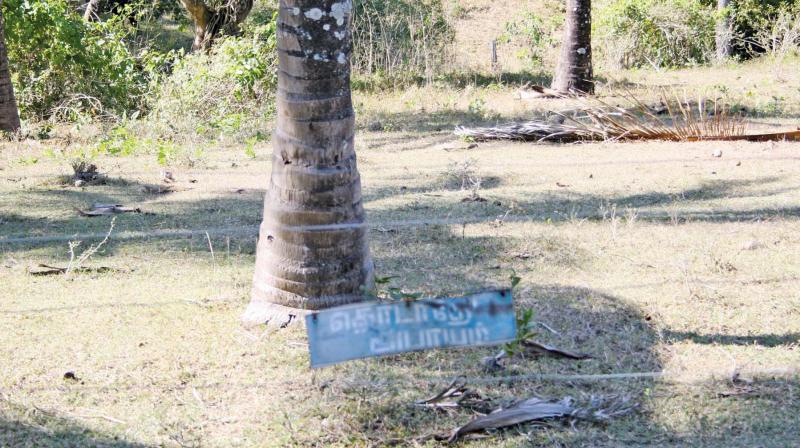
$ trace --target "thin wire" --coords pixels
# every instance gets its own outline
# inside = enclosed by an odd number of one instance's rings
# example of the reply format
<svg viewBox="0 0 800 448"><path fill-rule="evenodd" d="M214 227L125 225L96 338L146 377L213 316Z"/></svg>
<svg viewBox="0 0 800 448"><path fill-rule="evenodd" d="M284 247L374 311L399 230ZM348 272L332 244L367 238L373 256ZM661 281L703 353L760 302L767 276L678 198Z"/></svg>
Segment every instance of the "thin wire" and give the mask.
<svg viewBox="0 0 800 448"><path fill-rule="evenodd" d="M688 162L698 162L698 159L674 158L664 158L666 159L646 160L609 161L589 162L536 162L535 167L582 167L605 166L643 165ZM210 177L235 175L250 176L267 176L269 171L258 172L227 170L217 171L198 171L180 172L181 176L189 177L212 176ZM69 172L61 173L26 175L25 174L0 176L0 180L9 181L15 181L25 179L48 179L61 176L72 176ZM794 156L762 157L746 157L738 157L737 160L748 161L784 161L788 160L799 161L800 157ZM154 172L130 171L132 172L108 172L105 176L115 177L153 176ZM497 169L506 168L511 166L518 167L518 164L494 164L484 166L488 169ZM441 165L415 165L415 170L441 168ZM380 167L384 168L395 168L402 171L403 167Z"/></svg>
<svg viewBox="0 0 800 448"><path fill-rule="evenodd" d="M466 384L481 384L512 383L532 381L545 382L589 382L647 380L664 380L671 383L684 384L696 383L690 379L683 381L678 378L672 378L666 371L652 371L650 372L630 372L606 374L578 374L572 375L550 374L537 374L482 377L465 377ZM163 385L87 385L83 384L72 387L68 384L58 387L37 387L21 389L0 388L0 393L27 393L70 390L78 387L81 391L148 390L223 389L248 389L271 388L281 385L296 384L290 381L278 381L267 383L248 383L234 384L219 382L193 385L184 383ZM391 385L398 385L410 382L420 382L428 384L438 384L453 381L451 376L431 376L429 377L417 377L379 381L344 381L343 387L372 387L381 388ZM752 369L744 373L749 376L768 377L785 380L794 379L800 376L800 369L794 368ZM705 381L712 379L730 379L732 372L703 372L707 374Z"/></svg>
<svg viewBox="0 0 800 448"><path fill-rule="evenodd" d="M443 218L373 222L348 223L304 226L284 226L283 230L302 232L345 230L367 228L374 228L379 230L384 228L421 227L432 225L456 225L502 223L519 223L543 221L548 217L540 215L519 215L488 217ZM252 237L257 236L258 229L255 225L223 228L167 230L139 231L127 231L116 233L111 240L127 240L157 238L177 238L203 236L207 233L214 236L229 236L234 235ZM31 237L10 237L0 238L0 245L7 244L33 244L57 242L82 241L103 238L106 233L88 233L90 234L50 235ZM729 216L741 220L748 220L757 219L774 216L766 213L741 213L737 212L723 213L694 213L690 212L685 215L693 220L705 220ZM670 218L664 214L640 214L638 220L665 220ZM578 219L601 218L599 214L582 214L574 217ZM775 209L775 215L780 215L780 209ZM558 211L551 214L557 217Z"/></svg>
<svg viewBox="0 0 800 448"><path fill-rule="evenodd" d="M154 308L163 306L176 305L189 305L204 306L204 303L191 300L176 300L172 301L145 303L143 302L133 302L123 303L117 302L81 305L71 305L15 310L0 310L0 315L18 315L35 314L49 312L95 309L129 307Z"/></svg>

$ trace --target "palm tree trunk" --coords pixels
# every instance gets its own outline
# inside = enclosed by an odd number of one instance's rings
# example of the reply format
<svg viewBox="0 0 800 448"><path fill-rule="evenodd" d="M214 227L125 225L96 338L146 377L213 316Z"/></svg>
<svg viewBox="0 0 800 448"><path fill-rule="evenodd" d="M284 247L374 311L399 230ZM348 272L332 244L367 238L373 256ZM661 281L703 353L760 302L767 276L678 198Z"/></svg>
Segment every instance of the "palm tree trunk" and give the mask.
<svg viewBox="0 0 800 448"><path fill-rule="evenodd" d="M271 183L266 197L258 247L251 304L242 319L247 323L283 322L306 312L363 300L364 290L372 281L373 266L369 253L354 144L354 117L350 87L351 17L352 5L350 0L281 0L278 23L279 78L277 101L277 129L275 133Z"/></svg>
<svg viewBox="0 0 800 448"><path fill-rule="evenodd" d="M5 22L2 12L2 0L0 0L0 130L10 132L17 131L20 127L20 121L12 84L11 79L4 33Z"/></svg>
<svg viewBox="0 0 800 448"><path fill-rule="evenodd" d="M552 87L554 90L564 93L583 93L590 94L594 93L591 35L591 0L567 0L567 14L561 52Z"/></svg>
<svg viewBox="0 0 800 448"><path fill-rule="evenodd" d="M717 60L721 62L729 58L732 53L731 37L732 31L732 17L728 10L731 2L730 0L717 0L718 13L721 15L718 19L716 26L716 46Z"/></svg>

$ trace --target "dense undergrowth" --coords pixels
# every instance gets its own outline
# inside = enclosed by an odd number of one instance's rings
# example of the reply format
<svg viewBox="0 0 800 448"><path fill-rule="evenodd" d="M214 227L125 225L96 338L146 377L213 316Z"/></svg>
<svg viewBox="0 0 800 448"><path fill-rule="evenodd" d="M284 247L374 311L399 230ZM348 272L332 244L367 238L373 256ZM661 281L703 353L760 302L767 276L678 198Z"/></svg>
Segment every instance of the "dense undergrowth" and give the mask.
<svg viewBox="0 0 800 448"><path fill-rule="evenodd" d="M268 138L274 107L274 92L276 83L275 24L276 0L258 0L238 36L222 36L209 52L191 52L191 23L179 7L169 2L132 1L121 14L106 13L96 22L83 21L78 3L70 0L7 0L3 5L11 70L22 116L30 136L47 137L53 123L99 126L101 137L80 150L87 154L153 152L166 164L177 146L223 140L252 147L253 143ZM595 63L601 70L644 67L669 68L712 63L715 25L723 14L733 14L735 58L741 60L765 53L779 59L797 54L800 42L800 0L736 0L734 11L717 12L711 0L603 0L595 2L594 23ZM473 73L453 65L451 54L458 18L471 12L445 0L355 0L353 63L355 89L376 91L420 84L443 83L456 87L502 82L510 76ZM544 84L556 61L564 15L563 4L554 0L542 0L540 10L522 10L496 38L500 45L517 45L517 57L525 62L526 72L510 77Z"/></svg>

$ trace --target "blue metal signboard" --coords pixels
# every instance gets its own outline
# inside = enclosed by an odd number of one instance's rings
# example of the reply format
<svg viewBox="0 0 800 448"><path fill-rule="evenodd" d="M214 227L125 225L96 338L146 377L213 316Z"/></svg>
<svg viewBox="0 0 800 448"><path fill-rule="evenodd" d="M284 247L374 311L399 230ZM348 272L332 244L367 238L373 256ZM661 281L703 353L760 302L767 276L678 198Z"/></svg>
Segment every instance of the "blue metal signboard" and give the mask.
<svg viewBox="0 0 800 448"><path fill-rule="evenodd" d="M322 311L306 316L306 322L312 367L317 368L354 359L449 347L492 345L514 340L516 336L516 323L511 290L480 293L458 298L434 299L407 302L354 304Z"/></svg>

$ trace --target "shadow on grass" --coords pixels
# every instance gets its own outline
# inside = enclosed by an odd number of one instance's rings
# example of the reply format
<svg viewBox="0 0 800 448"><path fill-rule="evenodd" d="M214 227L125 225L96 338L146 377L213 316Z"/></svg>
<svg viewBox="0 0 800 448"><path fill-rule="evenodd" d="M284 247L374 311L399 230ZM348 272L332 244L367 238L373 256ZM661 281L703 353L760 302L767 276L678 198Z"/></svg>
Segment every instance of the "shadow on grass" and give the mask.
<svg viewBox="0 0 800 448"><path fill-rule="evenodd" d="M433 112L423 111L411 111L392 113L379 112L370 116L366 128L371 131L370 127L379 127L375 130L389 132L442 133L450 140L458 138L452 133L457 126L474 126L479 127L496 125L501 123L530 120L531 116L509 116L490 113L480 110L466 110L448 109ZM387 136L384 144L395 143L402 143L406 140L397 140L398 136ZM398 138L412 140L419 140L420 136L402 136Z"/></svg>
<svg viewBox="0 0 800 448"><path fill-rule="evenodd" d="M388 439L417 437L433 434L445 434L475 417L469 409L456 408L446 413L412 406L412 402L435 395L454 377L466 375L468 387L491 401L490 407L534 396L557 399L589 393L599 396L628 395L636 402L641 402L644 391L654 389L655 380L601 381L586 385L512 378L517 375L544 374L573 375L660 371L661 363L656 352L657 334L640 310L616 297L587 288L552 285L535 285L518 292L515 300L518 309L534 309L536 321L542 321L560 334L556 336L538 327L536 340L568 350L590 354L593 359L574 361L532 357L516 357L503 372L489 372L483 369L482 358L498 353L500 347L451 349L407 354L356 362L333 367L324 373L339 382L344 393L322 397L341 408L344 399L344 410L352 415L353 426L372 442L380 444ZM626 418L604 427L581 423L579 432L594 431L595 442L619 431L614 425L628 425L630 419ZM531 426L524 425L493 434L489 446L508 438L518 440L519 428L529 431ZM459 283L456 279L443 279L443 283L459 288L465 285L494 283L484 278L469 276ZM550 427L555 437L570 437L571 430L568 423L553 422ZM418 266L439 277L441 266ZM382 386L350 389L348 383L363 384L373 383ZM416 380L432 377L442 378L439 382L420 383ZM633 421L646 422L648 418L635 416ZM387 379L396 381L395 385L381 385ZM462 294L462 290L452 290L452 295ZM402 259L385 263L407 263ZM471 378L481 378L479 382L470 382Z"/></svg>
<svg viewBox="0 0 800 448"><path fill-rule="evenodd" d="M364 188L363 200L368 211L368 222L375 224L405 220L420 221L441 219L489 221L505 216L510 220L517 218L532 221L568 222L573 219L603 220L615 205L618 216L628 208L638 210L638 219L644 221L664 221L679 225L691 222L725 223L763 219L800 217L800 207L792 205L746 209L706 208L700 211L692 210L692 205L705 206L705 201L740 198L765 198L795 191L797 188L767 185L784 180L776 175L749 179L708 181L675 193L655 191L618 196L553 190L509 197L494 192L493 188L503 184L500 178L488 177L478 194L487 202L461 202L462 198L443 188L441 179L433 179L423 186ZM95 187L86 190L68 189L33 189L6 193L2 201L6 210L0 220L0 237L24 237L89 234L105 235L110 225L110 217L86 218L74 213L74 208L88 208L93 202L116 203L140 208L147 213L118 215L114 232L152 232L181 229L193 230L258 227L263 207L263 191L253 190L243 194L227 193L209 198L182 200L178 197L143 194L135 183L124 187L116 186ZM55 256L64 257L67 245L65 241L13 244L0 242L0 254L11 254L34 247L43 248ZM408 201L385 208L370 207L371 203L398 196L408 196ZM189 238L175 238L175 247L204 246ZM137 244L133 240L113 242L106 249L110 250L117 244ZM230 238L253 239L248 236L230 234ZM515 203L514 213L508 213L507 204ZM463 198L469 196L470 191L464 191Z"/></svg>
<svg viewBox="0 0 800 448"><path fill-rule="evenodd" d="M663 333L665 340L684 341L690 341L697 344L707 344L730 345L748 346L757 345L763 347L775 347L796 345L800 343L800 333L745 335L711 334L706 334L695 332L665 330Z"/></svg>
<svg viewBox="0 0 800 448"><path fill-rule="evenodd" d="M468 87L479 87L483 88L495 86L518 87L529 85L550 86L552 81L551 73L525 71L521 72L502 72L495 74L471 71L458 71L439 75L431 79L423 76L410 75L402 77L387 77L354 75L352 86L355 91L373 92L377 91L396 90L404 88L432 85L461 89Z"/></svg>
<svg viewBox="0 0 800 448"><path fill-rule="evenodd" d="M350 428L378 446L389 441L411 444L413 438L444 434L476 417L469 409L457 408L444 412L412 406L413 402L437 394L453 377L466 375L468 388L491 400L490 408L533 396L558 399L571 395L584 404L592 397L628 396L641 407L636 413L599 426L586 422L552 421L543 426L525 424L494 432L480 446L724 446L793 446L800 436L795 424L800 403L790 398L800 381L757 378L744 389L724 381L706 381L684 386L649 378L634 378L615 380L554 382L509 377L534 374L583 375L640 372L660 372L668 352L663 351L662 338L648 315L632 302L596 289L563 284L528 284L514 292L517 309L534 309L535 321L544 322L555 332L536 326L536 340L576 352L590 353L592 360L572 361L547 358L517 358L502 372L485 372L481 358L495 354L500 348L468 348L441 350L360 361L328 368L323 376L330 377L338 393L322 394L318 400L348 416ZM468 291L502 286L508 266L507 251L515 244L502 237L462 237L448 228L439 227L420 239L411 230L394 235L395 242L384 242L376 255L380 272L398 275L407 291L425 291L426 295L456 296ZM796 334L766 336L791 344ZM580 256L569 263L572 269L581 264ZM437 384L420 380L433 377L441 379ZM722 339L721 343L737 343L741 341ZM496 270L493 265L507 266L505 270Z"/></svg>
<svg viewBox="0 0 800 448"><path fill-rule="evenodd" d="M560 284L523 285L515 294L519 308L535 309L535 319L558 331L558 335L539 328L537 339L570 350L590 353L594 359L576 362L550 359L520 359L504 373L488 373L482 370L481 359L497 351L497 347L425 352L352 363L331 368L324 375L335 378L334 392L316 392L320 389L306 385L292 393L304 394L309 400L297 400L298 412L320 415L338 425L340 419L354 422L339 442L347 444L358 434L358 440L383 445L389 438L408 441L414 436L449 430L475 417L463 408L447 414L412 406L413 401L432 395L452 377L461 374L471 377L496 376L498 385L472 385L482 394L499 402L536 395L555 398L571 395L587 401L589 395L631 395L645 410L603 426L579 423L575 431L566 423L553 423L546 431L524 425L525 431L533 431L534 442L517 428L495 434L491 441L539 445L592 446L638 444L642 445L705 446L763 445L768 440L784 442L797 435L797 429L791 429L792 415L797 415L798 403L781 401L781 395L773 394L755 398L735 397L720 402L714 393L721 385L705 385L702 407L692 402L693 417L704 421L687 429L660 419L665 411L659 408L665 402L680 413L687 407L671 388L655 395L663 385L651 379L582 384L528 381L502 382L503 375L548 374L594 374L659 371L663 362L658 349L659 337L648 316L633 303L596 289ZM400 275L406 288L434 295L452 295L483 288L507 286L510 251L518 242L503 236L464 237L455 227L433 226L374 235L379 272ZM177 203L169 210L184 220L205 212L215 224L245 207L249 218L259 219L261 196L228 195L219 199ZM561 239L557 244L537 244L547 251L531 263L550 263L560 252L574 252L576 256L561 258L563 268L578 268L590 256ZM84 437L75 446L97 444L80 428L55 424L54 435L64 428L63 438ZM380 385L386 378L402 378L406 388ZM441 376L443 383L420 386L420 377ZM380 386L348 388L347 381L375 382ZM305 401L319 403L323 408L304 409L299 406ZM714 195L731 193L720 185ZM687 400L697 400L697 391L687 394ZM48 445L50 438L43 441L32 445ZM186 244L185 240L166 244ZM46 437L43 433L27 437Z"/></svg>
<svg viewBox="0 0 800 448"><path fill-rule="evenodd" d="M37 408L27 408L21 405L4 400L0 400L0 446L7 447L97 447L120 448L144 448L152 446L124 440L116 436L107 435L88 428L74 420L43 411Z"/></svg>

